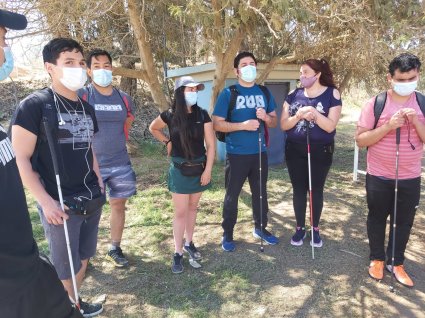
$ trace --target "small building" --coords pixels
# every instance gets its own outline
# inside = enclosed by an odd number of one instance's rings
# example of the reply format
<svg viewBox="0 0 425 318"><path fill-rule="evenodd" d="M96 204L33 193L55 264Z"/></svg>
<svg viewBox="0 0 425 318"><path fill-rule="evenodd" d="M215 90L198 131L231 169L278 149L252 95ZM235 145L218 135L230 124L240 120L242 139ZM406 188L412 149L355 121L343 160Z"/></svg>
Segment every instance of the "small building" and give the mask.
<svg viewBox="0 0 425 318"><path fill-rule="evenodd" d="M277 106L276 112L279 120L282 110L282 106L288 92L296 88L297 81L299 78L299 66L294 64L279 64L270 72L268 77L263 84L268 88L275 99ZM195 80L204 84L206 88L198 93L198 105L203 108L208 110L212 91L213 79L215 68L215 63L211 63L197 66L168 70L168 78L175 79L182 76L192 76ZM269 165L275 165L282 164L284 160L285 139L286 135L280 128L280 124L278 119L278 127L269 129L270 143L268 149L268 157ZM225 149L225 144L221 142L217 142L217 158L221 161L225 159L226 150ZM225 82L225 88L238 82L234 72L230 72ZM258 63L257 68L259 75L266 67L267 63Z"/></svg>

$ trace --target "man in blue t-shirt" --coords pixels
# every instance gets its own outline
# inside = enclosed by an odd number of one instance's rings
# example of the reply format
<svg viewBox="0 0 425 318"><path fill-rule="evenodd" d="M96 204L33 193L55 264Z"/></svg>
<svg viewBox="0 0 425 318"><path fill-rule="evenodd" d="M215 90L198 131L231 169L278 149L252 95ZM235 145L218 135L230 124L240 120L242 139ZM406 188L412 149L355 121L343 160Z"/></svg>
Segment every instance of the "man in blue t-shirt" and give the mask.
<svg viewBox="0 0 425 318"><path fill-rule="evenodd" d="M133 102L130 96L112 86L112 58L107 51L99 49L93 49L86 58L87 72L92 82L78 92L81 98L93 106L97 119L99 130L93 141L93 148L97 158L103 181L108 188L111 211L110 220L111 241L107 257L117 267L128 267L128 261L124 255L120 246L125 222L125 207L127 199L136 193L136 175L132 168L126 145L126 139L128 139L128 132L134 119L133 112Z"/></svg>
<svg viewBox="0 0 425 318"><path fill-rule="evenodd" d="M224 89L218 97L213 114L213 124L216 131L227 133L225 139L227 152L226 165L226 191L223 208L223 220L222 225L224 232L222 243L223 250L230 252L235 250L235 244L233 240L233 231L237 220L238 204L238 198L246 178L248 179L252 195L252 203L255 226L253 233L254 237L261 238L267 243L273 245L278 244L278 239L266 230L268 207L266 186L268 173L268 164L265 137L265 127L277 127L277 118L275 110L276 104L272 95L268 101L261 88L255 84L257 63L253 54L249 52L241 52L234 58L234 68L238 81L236 88L238 95L229 120L227 116L231 96L231 92L229 88ZM260 195L262 199L262 207L260 207ZM261 173L260 170L260 152L261 154ZM261 137L261 151L259 143Z"/></svg>

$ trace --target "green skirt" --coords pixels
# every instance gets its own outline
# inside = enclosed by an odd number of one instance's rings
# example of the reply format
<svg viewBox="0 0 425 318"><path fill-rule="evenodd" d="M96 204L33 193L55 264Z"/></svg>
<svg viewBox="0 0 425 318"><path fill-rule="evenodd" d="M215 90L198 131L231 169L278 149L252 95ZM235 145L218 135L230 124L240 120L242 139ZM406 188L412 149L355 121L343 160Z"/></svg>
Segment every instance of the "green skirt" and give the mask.
<svg viewBox="0 0 425 318"><path fill-rule="evenodd" d="M180 163L188 160L180 157L172 157L171 160L168 175L168 188L170 192L181 194L189 194L201 192L211 187L211 182L205 186L201 186L200 180L200 176L195 176L191 177L182 175L179 169L174 166L173 162ZM194 162L200 162L204 161L206 157L205 156L192 160Z"/></svg>

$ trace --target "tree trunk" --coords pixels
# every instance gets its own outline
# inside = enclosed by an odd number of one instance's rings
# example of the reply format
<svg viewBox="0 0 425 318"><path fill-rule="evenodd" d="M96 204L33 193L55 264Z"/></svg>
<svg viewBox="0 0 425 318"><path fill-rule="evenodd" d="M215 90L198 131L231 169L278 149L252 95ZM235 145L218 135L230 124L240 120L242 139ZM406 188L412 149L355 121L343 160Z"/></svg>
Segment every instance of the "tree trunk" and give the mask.
<svg viewBox="0 0 425 318"><path fill-rule="evenodd" d="M234 37L229 40L225 39L223 28L223 23L221 9L221 3L217 0L213 0L212 5L214 13L214 24L213 41L216 45L215 50L216 69L215 70L212 91L209 108L211 114L212 112L217 98L220 92L223 88L228 74L233 68L233 60L240 47L245 35L244 33L245 29L241 24L237 30L236 29ZM225 42L229 43L226 49L223 48Z"/></svg>
<svg viewBox="0 0 425 318"><path fill-rule="evenodd" d="M135 69L131 69L120 67L113 67L113 75L123 76L126 77L136 79L142 79L143 81L147 81L147 73L145 70Z"/></svg>
<svg viewBox="0 0 425 318"><path fill-rule="evenodd" d="M350 81L353 73L352 71L348 71L346 75L344 77L339 87L339 90L342 96L343 93L346 89L347 88Z"/></svg>
<svg viewBox="0 0 425 318"><path fill-rule="evenodd" d="M144 24L141 22L141 11L138 5L139 2L135 0L128 0L128 9L130 21L139 50L142 66L145 76L145 80L151 92L153 100L160 110L165 110L170 106L162 89L152 51L149 41L149 35Z"/></svg>
<svg viewBox="0 0 425 318"><path fill-rule="evenodd" d="M122 67L129 69L134 69L135 65L136 59L128 56L128 55L133 53L134 49L134 38L128 34L122 41L123 54L120 58L120 63ZM125 92L133 96L136 94L137 88L137 79L132 78L128 77L122 76L120 82L120 89Z"/></svg>

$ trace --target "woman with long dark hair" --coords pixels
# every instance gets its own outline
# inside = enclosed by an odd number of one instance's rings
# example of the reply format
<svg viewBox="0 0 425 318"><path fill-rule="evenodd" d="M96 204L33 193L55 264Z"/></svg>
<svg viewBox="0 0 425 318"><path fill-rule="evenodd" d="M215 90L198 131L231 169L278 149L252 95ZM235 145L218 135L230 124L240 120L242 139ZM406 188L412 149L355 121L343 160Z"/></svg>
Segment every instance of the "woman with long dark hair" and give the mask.
<svg viewBox="0 0 425 318"><path fill-rule="evenodd" d="M192 77L186 76L178 79L175 86L175 97L171 109L163 112L151 123L149 130L155 138L166 145L168 154L171 158L168 179L168 187L172 194L174 209L173 229L175 249L172 268L173 273L181 273L183 269L182 261L183 249L188 253L191 260L197 261L201 259L201 255L193 243L193 236L196 220L197 208L202 192L211 186L211 173L215 155L215 139L211 120L208 112L197 105L197 92L204 89L204 85L194 81ZM163 130L167 125L170 137L165 136ZM199 266L198 262L193 262L194 266ZM183 238L185 242L183 247Z"/></svg>
<svg viewBox="0 0 425 318"><path fill-rule="evenodd" d="M308 59L302 63L300 70L300 78L301 86L288 94L284 104L281 119L281 128L287 132L287 137L285 149L286 162L293 189L293 204L296 220L296 230L291 240L291 244L295 246L301 246L306 235L305 224L305 218L307 203L307 193L309 189L307 147L307 128L309 132L311 163L311 176L313 197L313 237L310 243L317 247L324 245L319 233L319 223L323 206L323 191L327 175L332 163L334 148L334 138L336 131L336 126L340 117L342 105L340 94L335 85L332 72L327 61L323 59Z"/></svg>

